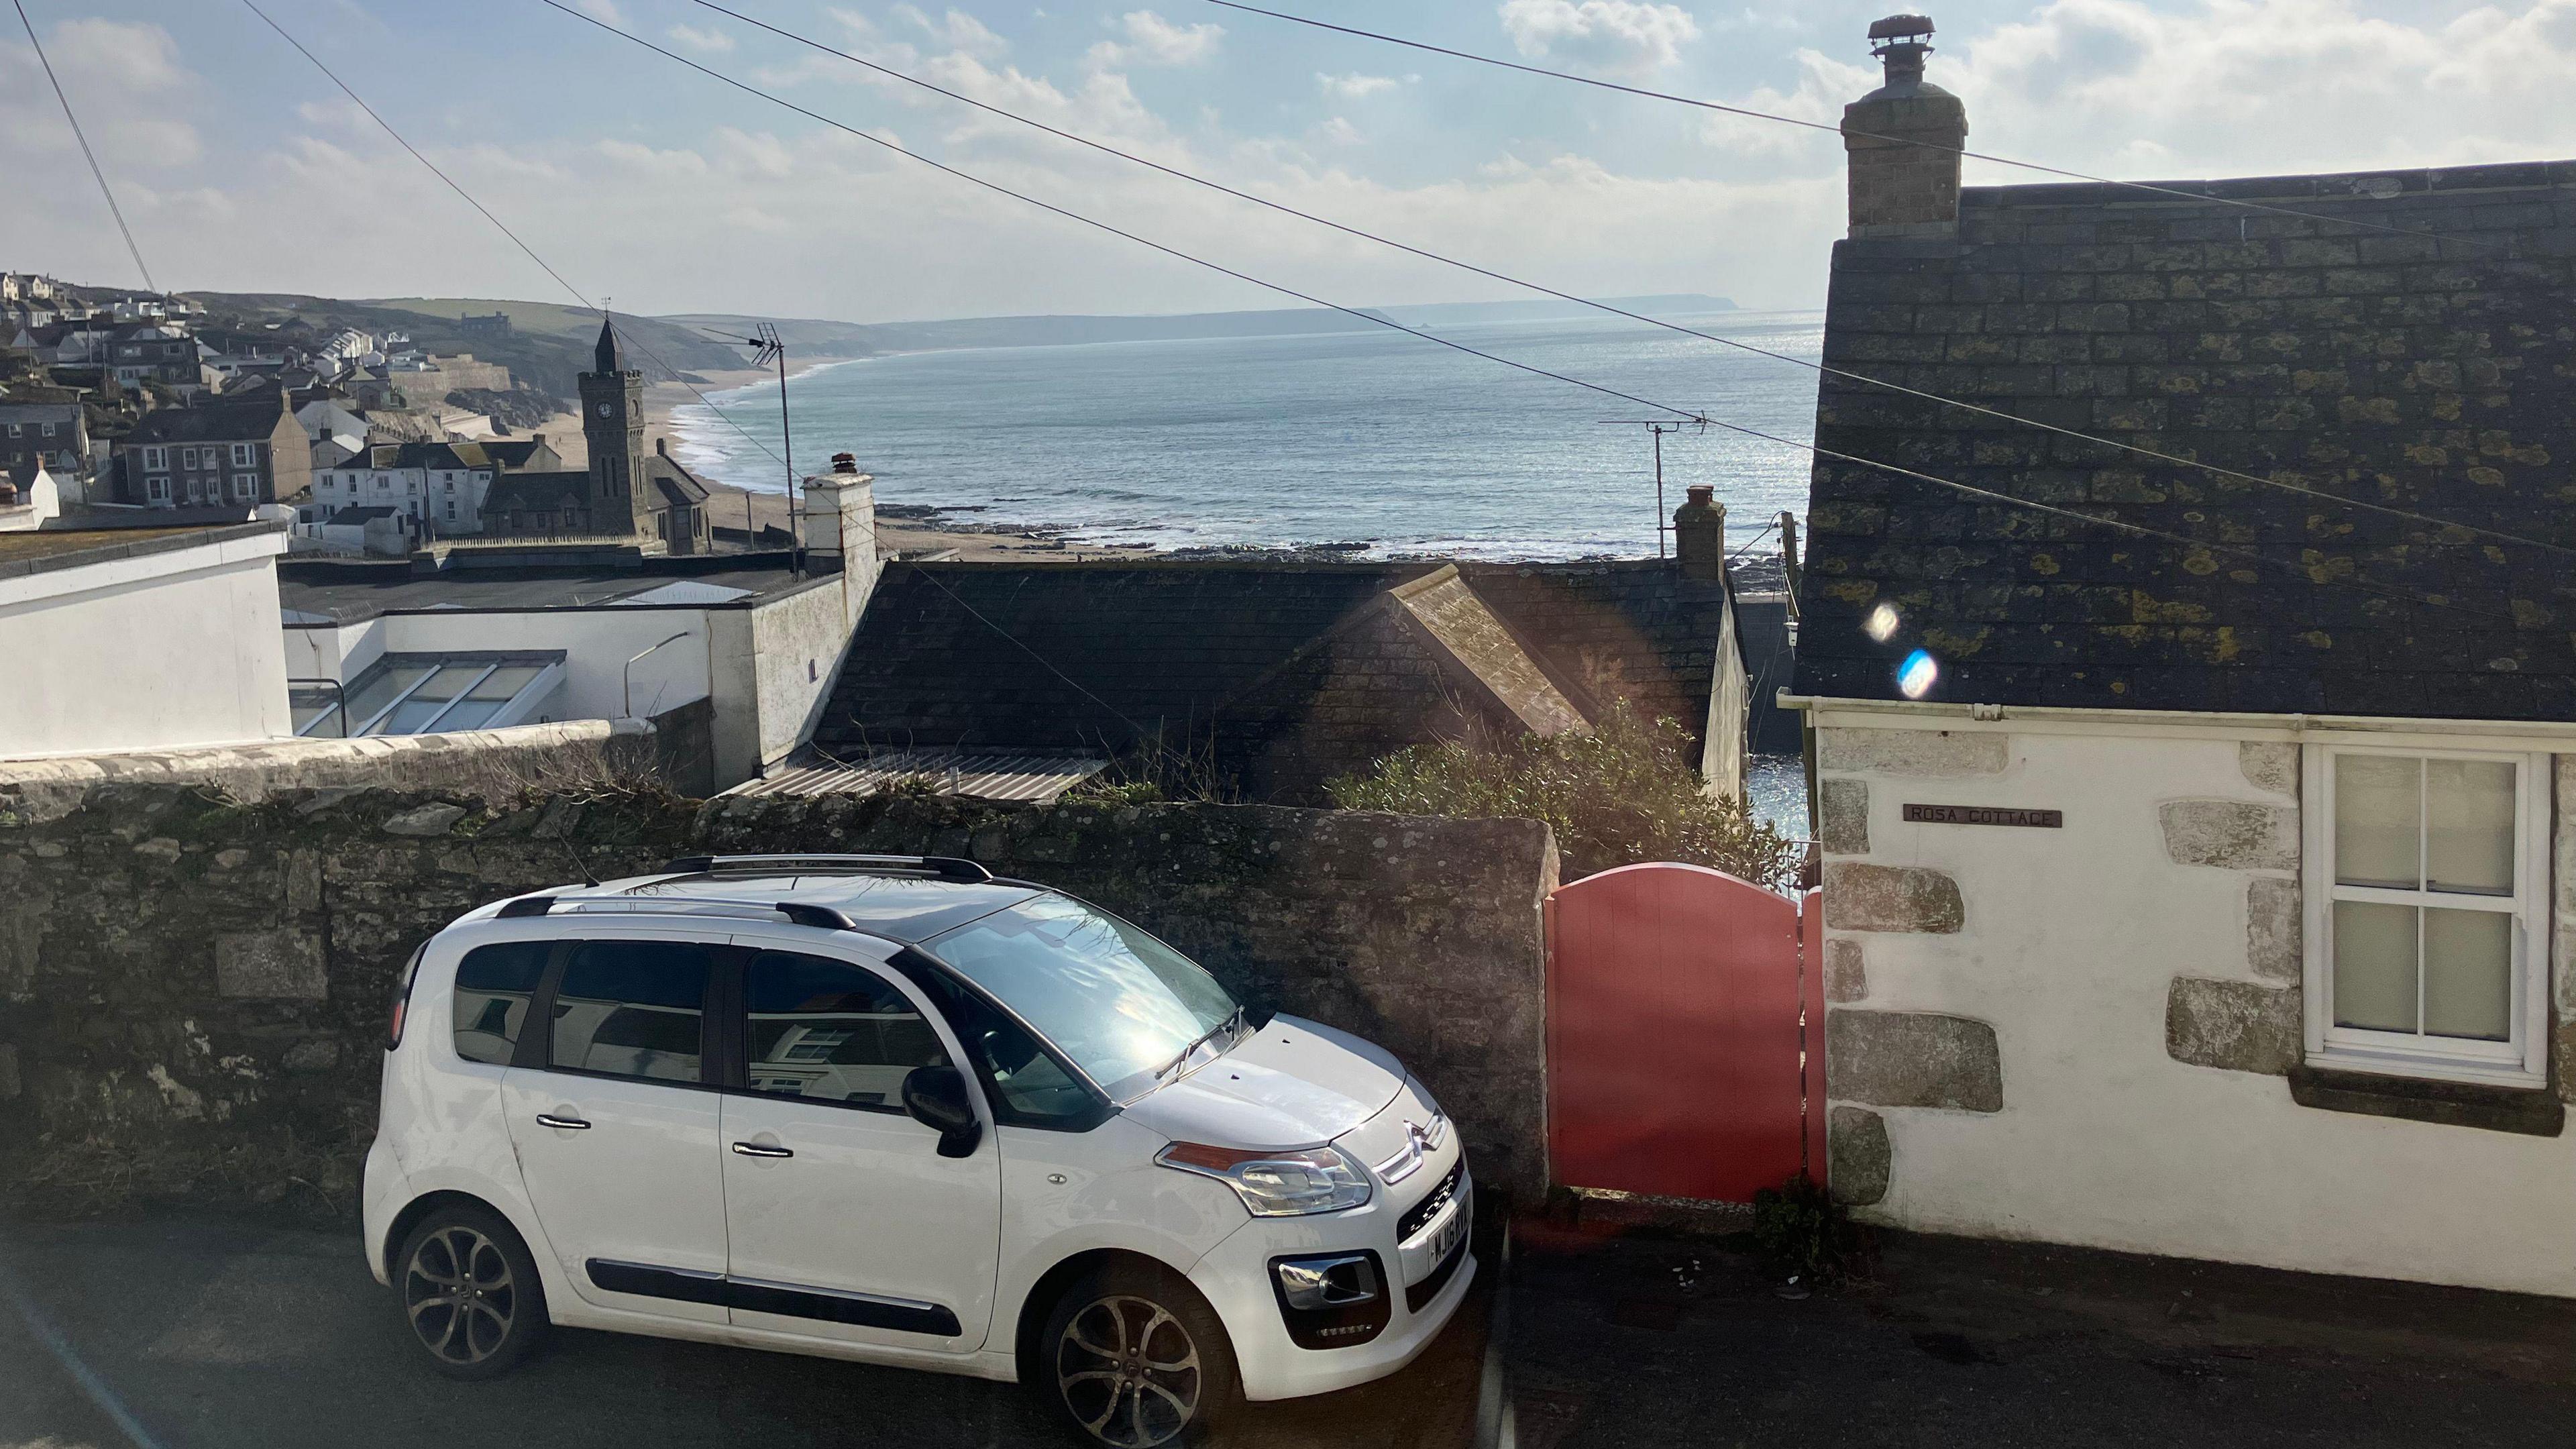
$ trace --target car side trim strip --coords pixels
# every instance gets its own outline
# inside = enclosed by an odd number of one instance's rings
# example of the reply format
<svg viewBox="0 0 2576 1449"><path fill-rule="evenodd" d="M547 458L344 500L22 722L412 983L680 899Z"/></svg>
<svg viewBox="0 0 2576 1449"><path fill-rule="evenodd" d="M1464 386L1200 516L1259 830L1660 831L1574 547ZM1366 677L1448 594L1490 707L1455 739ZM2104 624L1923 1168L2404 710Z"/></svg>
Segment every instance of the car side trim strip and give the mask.
<svg viewBox="0 0 2576 1449"><path fill-rule="evenodd" d="M963 1329L952 1309L932 1303L847 1291L738 1278L720 1274L595 1258L585 1261L586 1273L594 1285L605 1291L726 1307L730 1309L948 1338L960 1337Z"/></svg>

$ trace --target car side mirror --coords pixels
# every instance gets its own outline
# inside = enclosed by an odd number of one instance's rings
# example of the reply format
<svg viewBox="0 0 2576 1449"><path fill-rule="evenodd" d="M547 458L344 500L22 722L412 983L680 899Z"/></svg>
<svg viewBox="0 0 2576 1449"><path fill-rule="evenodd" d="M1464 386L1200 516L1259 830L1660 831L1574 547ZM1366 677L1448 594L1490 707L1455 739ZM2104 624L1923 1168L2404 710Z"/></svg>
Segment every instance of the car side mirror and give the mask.
<svg viewBox="0 0 2576 1449"><path fill-rule="evenodd" d="M963 1075L955 1067L935 1065L916 1068L906 1076L900 1092L909 1116L940 1133L938 1151L942 1157L961 1158L971 1154L980 1140L981 1124L974 1111Z"/></svg>

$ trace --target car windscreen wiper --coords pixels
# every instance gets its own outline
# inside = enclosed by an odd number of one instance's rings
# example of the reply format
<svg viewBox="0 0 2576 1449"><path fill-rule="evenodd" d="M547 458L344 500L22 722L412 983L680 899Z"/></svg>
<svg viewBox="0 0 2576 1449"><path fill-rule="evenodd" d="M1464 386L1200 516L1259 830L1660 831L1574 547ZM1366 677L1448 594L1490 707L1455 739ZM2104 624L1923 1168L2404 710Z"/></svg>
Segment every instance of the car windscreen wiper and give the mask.
<svg viewBox="0 0 2576 1449"><path fill-rule="evenodd" d="M1154 1078L1158 1083L1168 1074L1175 1072L1186 1064L1192 1054L1201 1046L1207 1044L1219 1035L1239 1026L1245 1021L1246 1010L1240 1003L1234 1011L1183 1047L1175 1058L1155 1071Z"/></svg>

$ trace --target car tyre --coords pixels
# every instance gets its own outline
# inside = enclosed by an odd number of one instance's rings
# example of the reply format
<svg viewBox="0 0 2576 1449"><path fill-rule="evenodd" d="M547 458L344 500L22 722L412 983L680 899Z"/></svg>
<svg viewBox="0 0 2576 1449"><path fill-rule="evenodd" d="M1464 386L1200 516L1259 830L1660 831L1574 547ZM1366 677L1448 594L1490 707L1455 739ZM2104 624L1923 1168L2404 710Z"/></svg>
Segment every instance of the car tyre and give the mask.
<svg viewBox="0 0 2576 1449"><path fill-rule="evenodd" d="M544 1292L533 1257L516 1231L498 1214L480 1206L455 1205L434 1210L412 1229L396 1258L393 1277L411 1334L440 1373L461 1380L487 1380L514 1369L538 1347L550 1324Z"/></svg>
<svg viewBox="0 0 2576 1449"><path fill-rule="evenodd" d="M1176 1273L1139 1264L1115 1263L1091 1271L1067 1288L1050 1314L1037 1347L1034 1383L1050 1412L1090 1443L1116 1449L1157 1449L1200 1442L1240 1404L1240 1383L1229 1340L1220 1320L1197 1291Z"/></svg>

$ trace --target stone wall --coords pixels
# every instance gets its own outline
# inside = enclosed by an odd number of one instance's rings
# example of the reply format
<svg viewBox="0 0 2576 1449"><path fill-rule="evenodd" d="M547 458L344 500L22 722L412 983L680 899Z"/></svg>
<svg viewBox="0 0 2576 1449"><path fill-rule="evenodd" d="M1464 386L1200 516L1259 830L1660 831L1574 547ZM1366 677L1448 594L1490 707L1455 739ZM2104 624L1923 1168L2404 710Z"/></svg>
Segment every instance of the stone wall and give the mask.
<svg viewBox="0 0 2576 1449"><path fill-rule="evenodd" d="M345 1212L374 1119L377 1063L390 983L417 942L475 904L574 878L576 854L604 878L649 869L674 854L711 850L865 850L972 855L1001 871L1057 884L1138 920L1203 961L1249 1003L1346 1028L1396 1051L1454 1114L1487 1182L1533 1196L1545 1187L1542 897L1554 886L1554 848L1544 825L1206 805L1018 807L884 797L694 801L622 790L494 804L467 794L272 789L253 802L204 785L97 784L43 812L0 812L0 1193L70 1207L162 1196L296 1201Z"/></svg>

